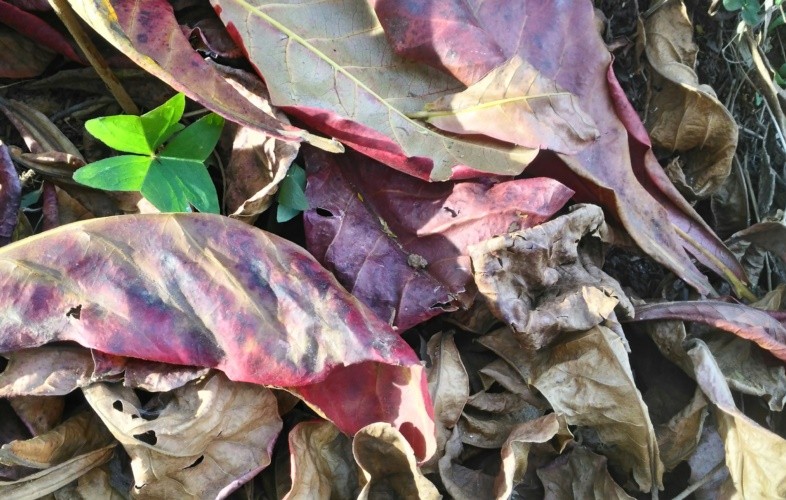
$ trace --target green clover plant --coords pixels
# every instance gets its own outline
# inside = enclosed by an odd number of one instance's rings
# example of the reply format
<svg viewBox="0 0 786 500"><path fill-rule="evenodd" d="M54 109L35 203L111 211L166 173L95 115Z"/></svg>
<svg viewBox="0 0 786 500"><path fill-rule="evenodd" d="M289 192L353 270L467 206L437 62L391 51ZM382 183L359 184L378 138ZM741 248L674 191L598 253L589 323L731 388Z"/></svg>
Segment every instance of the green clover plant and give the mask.
<svg viewBox="0 0 786 500"><path fill-rule="evenodd" d="M303 211L309 208L308 202L304 190L306 183L306 174L303 168L293 163L289 169L285 177L280 184L278 193L277 222L282 223L290 220Z"/></svg>
<svg viewBox="0 0 786 500"><path fill-rule="evenodd" d="M102 117L86 121L85 126L89 133L113 149L131 154L106 158L77 169L73 177L76 182L99 189L118 191L138 191L162 212L189 212L192 206L202 212L219 213L218 199L215 187L204 163L217 144L224 123L224 119L212 112L186 127L179 123L185 108L185 97L181 92L160 106L141 116L121 115Z"/></svg>

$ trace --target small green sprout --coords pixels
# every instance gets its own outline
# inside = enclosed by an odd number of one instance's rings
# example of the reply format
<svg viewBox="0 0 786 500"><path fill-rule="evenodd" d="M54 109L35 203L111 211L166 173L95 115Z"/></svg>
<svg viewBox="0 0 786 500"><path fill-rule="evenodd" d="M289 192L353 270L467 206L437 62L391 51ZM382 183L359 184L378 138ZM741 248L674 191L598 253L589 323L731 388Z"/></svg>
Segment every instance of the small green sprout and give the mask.
<svg viewBox="0 0 786 500"><path fill-rule="evenodd" d="M285 177L280 184L278 194L277 222L282 223L290 220L303 211L309 208L307 199L305 195L304 190L306 183L306 174L303 168L293 163L289 169Z"/></svg>
<svg viewBox="0 0 786 500"><path fill-rule="evenodd" d="M183 94L178 94L162 105L141 116L125 115L108 116L90 120L85 123L86 131L113 149L131 154L106 158L77 169L73 177L76 182L99 189L117 191L138 191L162 212L188 212L192 206L202 212L219 213L218 199L215 187L204 163L217 144L224 122L223 118L213 113L208 114L185 128L179 123L185 108L185 98Z"/></svg>

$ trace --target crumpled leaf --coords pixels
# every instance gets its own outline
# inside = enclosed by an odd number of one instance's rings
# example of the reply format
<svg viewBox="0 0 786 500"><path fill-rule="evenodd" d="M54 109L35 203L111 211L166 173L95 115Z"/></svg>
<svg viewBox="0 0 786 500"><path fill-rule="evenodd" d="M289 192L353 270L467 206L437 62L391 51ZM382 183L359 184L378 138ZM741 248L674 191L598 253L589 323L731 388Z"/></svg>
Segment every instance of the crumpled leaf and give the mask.
<svg viewBox="0 0 786 500"><path fill-rule="evenodd" d="M308 182L306 193L312 208L304 214L308 250L337 276L342 284L383 319L404 330L457 305L468 306L474 296L467 247L511 228L530 227L547 219L567 201L572 193L556 181L548 179L520 179L494 184L478 182L427 183L395 171L357 154L338 156L315 152L307 156Z"/></svg>
<svg viewBox="0 0 786 500"><path fill-rule="evenodd" d="M292 487L284 498L288 500L319 498L356 498L360 490L358 470L353 458L351 440L343 434L330 422L300 422L288 434L291 465Z"/></svg>
<svg viewBox="0 0 786 500"><path fill-rule="evenodd" d="M564 335L560 342L549 348L535 352L532 356L530 383L544 395L556 412L565 416L568 424L590 427L596 431L601 441L607 445L607 456L612 466L631 474L643 492L661 487L663 470L655 434L646 406L634 381L623 339L604 326L597 326L585 332Z"/></svg>
<svg viewBox="0 0 786 500"><path fill-rule="evenodd" d="M705 420L708 414L707 408L708 402L698 387L691 403L665 423L655 427L661 460L666 471L671 471L679 464L689 458L697 448L702 432Z"/></svg>
<svg viewBox="0 0 786 500"><path fill-rule="evenodd" d="M727 332L751 341L768 351L781 360L786 360L786 327L763 310L741 304L730 303L714 300L669 302L642 305L636 308L635 321L662 320L667 319L699 322Z"/></svg>
<svg viewBox="0 0 786 500"><path fill-rule="evenodd" d="M358 465L362 468L366 483L357 498L363 500L378 498L417 498L427 500L440 499L441 496L435 486L418 470L414 453L405 439L394 427L386 423L373 423L363 428L355 435L352 444L353 454Z"/></svg>
<svg viewBox="0 0 786 500"><path fill-rule="evenodd" d="M686 344L687 352L693 363L696 380L709 400L717 407L716 416L726 452L726 463L737 491L733 498L783 498L786 494L786 440L774 433L760 426L737 409L732 394L725 382L724 377L706 345L701 340L693 339Z"/></svg>
<svg viewBox="0 0 786 500"><path fill-rule="evenodd" d="M272 103L310 126L368 156L422 179L444 180L469 169L508 175L518 174L537 155L537 149L474 141L438 132L407 116L422 110L427 102L446 94L462 90L462 84L441 71L397 57L381 32L381 27L370 3L361 0L307 4L284 4L259 0L212 0L212 4L238 45L243 47L252 63L269 88ZM308 68L308 78L304 78L299 68Z"/></svg>
<svg viewBox="0 0 786 500"><path fill-rule="evenodd" d="M507 438L501 449L502 465L495 481L494 488L496 498L501 499L510 498L512 490L522 479L527 469L529 452L533 443L545 443L554 437L560 429L557 414L551 413L534 420L520 424L514 428Z"/></svg>
<svg viewBox="0 0 786 500"><path fill-rule="evenodd" d="M648 62L654 71L650 73L650 87L653 91L649 102L646 126L654 145L675 152L681 152L682 173L692 199L704 198L717 191L729 174L738 139L738 127L733 116L717 98L712 88L705 85L700 85L695 70L698 47L692 42L693 28L684 4L680 2L669 2L644 20L645 49Z"/></svg>
<svg viewBox="0 0 786 500"><path fill-rule="evenodd" d="M786 264L786 224L781 222L766 221L754 224L747 228L734 234L731 240L746 240L756 244L772 252L776 255Z"/></svg>
<svg viewBox="0 0 786 500"><path fill-rule="evenodd" d="M264 112L249 102L240 94L196 51L191 46L187 38L182 32L169 3L163 0L115 0L103 2L98 0L68 0L78 15L99 34L145 70L164 81L175 89L227 119L262 131L273 137L291 141L306 141L334 151L343 150L339 145L282 122Z"/></svg>
<svg viewBox="0 0 786 500"><path fill-rule="evenodd" d="M633 499L613 480L606 468L606 457L593 453L583 446L577 446L569 452L559 457L551 464L536 471L543 483L545 491L545 499L587 498L629 500Z"/></svg>
<svg viewBox="0 0 786 500"><path fill-rule="evenodd" d="M427 345L428 358L431 362L427 372L428 376L429 390L434 406L436 433L437 453L430 459L432 468L441 457L446 443L450 436L450 431L458 422L470 394L469 379L466 369L463 364L452 333L448 332L439 332L430 339Z"/></svg>
<svg viewBox="0 0 786 500"><path fill-rule="evenodd" d="M56 56L51 52L44 49L35 42L4 26L0 26L0 72L0 78L12 78L19 79L35 77L43 73Z"/></svg>
<svg viewBox="0 0 786 500"><path fill-rule="evenodd" d="M112 436L94 413L89 411L83 411L65 421L50 431L27 440L10 442L0 447L0 462L10 465L18 465L40 469L44 469L55 466L82 454L87 453L107 446L113 442Z"/></svg>
<svg viewBox="0 0 786 500"><path fill-rule="evenodd" d="M55 466L25 477L19 480L10 482L0 481L0 495L4 498L39 498L52 492L71 482L96 467L110 460L114 452L115 444L81 455Z"/></svg>
<svg viewBox="0 0 786 500"><path fill-rule="evenodd" d="M21 185L18 174L9 154L8 147L0 140L0 246L6 245L12 240L12 236L16 227L17 223L21 200Z"/></svg>
<svg viewBox="0 0 786 500"><path fill-rule="evenodd" d="M133 490L136 496L161 498L199 498L224 496L255 475L270 463L270 454L282 426L275 399L269 389L255 385L231 382L222 374L218 373L203 382L176 389L166 403L142 406L132 390L105 384L95 384L83 389L86 399L110 431L123 446L130 457L135 482Z"/></svg>
<svg viewBox="0 0 786 500"><path fill-rule="evenodd" d="M111 484L110 479L110 474L107 464L93 469L79 477L77 481L57 490L54 494L56 499L63 498L78 500L87 500L95 498L100 498L103 500L125 500L127 497L127 492L122 493Z"/></svg>
<svg viewBox="0 0 786 500"><path fill-rule="evenodd" d="M457 462L463 450L461 429L455 427L452 434L445 447L445 454L438 462L440 477L449 495L456 500L484 500L493 498L494 486L494 477L481 471L471 469Z"/></svg>
<svg viewBox="0 0 786 500"><path fill-rule="evenodd" d="M494 314L513 328L521 345L528 349L536 350L552 344L562 333L588 330L611 316L617 307L627 315L631 314L632 306L616 281L601 271L597 262L584 251L579 252L579 242L587 235L593 235L602 230L603 214L600 208L592 205L579 205L569 214L531 228L509 233L470 247L470 252L477 286Z"/></svg>
<svg viewBox="0 0 786 500"><path fill-rule="evenodd" d="M30 432L32 436L37 436L45 433L51 430L62 421L65 405L64 399L59 397L19 396L17 397L9 398L8 402L13 409L17 416L24 424Z"/></svg>
<svg viewBox="0 0 786 500"><path fill-rule="evenodd" d="M424 371L411 348L384 323L338 285L334 277L301 248L285 240L232 219L204 214L160 214L105 218L66 225L0 249L0 302L7 308L0 318L0 353L69 340L109 354L182 365L220 368L233 380L283 387L297 391L343 431L351 434L371 422L386 421L401 427L421 460L434 453L434 424ZM56 248L57 260L49 257Z"/></svg>

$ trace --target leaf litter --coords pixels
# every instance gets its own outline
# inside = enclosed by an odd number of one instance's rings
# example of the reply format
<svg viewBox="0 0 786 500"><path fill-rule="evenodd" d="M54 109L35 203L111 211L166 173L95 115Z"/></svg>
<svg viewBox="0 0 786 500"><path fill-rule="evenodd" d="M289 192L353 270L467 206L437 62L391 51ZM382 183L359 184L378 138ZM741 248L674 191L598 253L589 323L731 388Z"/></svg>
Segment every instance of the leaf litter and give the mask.
<svg viewBox="0 0 786 500"><path fill-rule="evenodd" d="M289 5L258 0L72 2L71 7L104 39L103 54L146 111L182 92L189 98L181 129L211 110L228 121L214 155L205 156L223 215L158 213L142 195L85 188L72 182L74 170L114 154L85 133L84 122L119 109L84 69L82 56L42 2L8 2L4 11L25 13L26 29L2 19L0 37L26 57L3 56L0 71L5 78L43 77L0 90L9 133L0 146L0 431L0 494L4 497L376 498L665 497L784 497L782 408L786 402L783 218L783 114L767 78L709 78L703 59L722 52L708 42L707 30L754 72L784 63L758 45L779 23L776 11L714 14L674 1L646 13L629 6L605 21L587 0L565 9L549 3L355 1ZM295 202L286 178L305 166L306 189ZM663 281L647 290L637 280L655 282L646 270L659 266ZM767 117L777 125L774 134L757 128ZM612 267L605 262L610 246L621 256ZM148 73L128 73L128 58ZM748 98L759 91L768 109ZM283 208L295 221L275 221Z"/></svg>

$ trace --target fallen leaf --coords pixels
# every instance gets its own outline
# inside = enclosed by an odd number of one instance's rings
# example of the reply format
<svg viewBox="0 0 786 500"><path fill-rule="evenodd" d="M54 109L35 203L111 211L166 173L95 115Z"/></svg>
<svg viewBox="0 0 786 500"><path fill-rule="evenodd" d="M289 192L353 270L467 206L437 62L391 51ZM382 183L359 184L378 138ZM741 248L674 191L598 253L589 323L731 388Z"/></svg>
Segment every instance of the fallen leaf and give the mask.
<svg viewBox="0 0 786 500"><path fill-rule="evenodd" d="M363 500L378 498L416 498L429 500L442 498L433 484L418 470L413 450L401 434L388 423L373 423L363 428L355 435L352 444L353 454L357 463L361 467L366 483L357 498Z"/></svg>
<svg viewBox="0 0 786 500"><path fill-rule="evenodd" d="M60 54L77 63L86 64L85 60L77 54L66 37L39 17L16 6L4 0L0 0L0 22L33 40L38 46L43 47L55 53Z"/></svg>
<svg viewBox="0 0 786 500"><path fill-rule="evenodd" d="M551 464L537 470L538 477L543 481L545 492L544 499L575 498L595 498L629 500L633 499L613 480L606 468L606 458L591 452L583 446L577 446L568 453L559 457Z"/></svg>
<svg viewBox="0 0 786 500"><path fill-rule="evenodd" d="M463 450L461 430L456 426L445 447L445 453L438 462L440 477L449 495L456 500L484 500L494 498L494 477L481 471L471 469L457 462Z"/></svg>
<svg viewBox="0 0 786 500"><path fill-rule="evenodd" d="M319 498L356 498L360 490L358 469L353 458L351 440L340 432L331 422L303 422L296 425L289 433L289 448L290 452L292 487L284 498L288 500Z"/></svg>
<svg viewBox="0 0 786 500"><path fill-rule="evenodd" d="M164 81L178 91L231 121L257 129L277 138L293 141L306 141L335 151L341 149L339 145L282 122L267 114L249 102L229 84L223 78L199 53L192 48L187 38L181 31L170 4L163 0L116 0L104 2L89 0L68 0L78 15L100 35L145 70Z"/></svg>
<svg viewBox="0 0 786 500"><path fill-rule="evenodd" d="M294 389L345 432L352 434L367 424L380 421L395 422L408 437L421 460L434 453L433 418L424 372L411 348L383 322L338 285L334 277L301 248L285 240L229 218L204 214L159 214L96 219L63 226L0 249L0 300L7 309L0 317L0 353L34 347L55 341L71 340L105 353L173 364L219 368L234 380ZM49 257L56 250L57 260Z"/></svg>
<svg viewBox="0 0 786 500"><path fill-rule="evenodd" d="M106 500L122 500L128 497L118 491L111 483L108 468L105 464L104 466L94 468L78 478L76 484L72 483L58 490L54 494L56 499L62 497L78 500L86 500L94 498L100 498Z"/></svg>
<svg viewBox="0 0 786 500"><path fill-rule="evenodd" d="M781 222L766 221L754 224L736 233L732 237L732 241L737 240L745 240L754 243L775 254L786 264L786 224Z"/></svg>
<svg viewBox="0 0 786 500"><path fill-rule="evenodd" d="M95 384L83 389L87 401L130 456L135 483L133 489L136 496L163 498L197 498L225 496L269 465L273 445L282 427L274 396L267 388L249 384L231 382L220 373L202 382L173 390L166 403L142 406L132 390L104 384Z"/></svg>
<svg viewBox="0 0 786 500"><path fill-rule="evenodd" d="M267 2L260 0L212 0L212 4L238 45L243 47L252 64L266 82L273 104L324 134L334 137L355 150L421 179L444 180L465 169L509 175L519 174L537 153L537 149L472 141L437 132L407 115L422 111L427 102L446 94L462 90L461 83L441 71L397 57L382 34L382 28L370 4L359 0L302 5ZM303 79L299 68L309 67L308 78Z"/></svg>
<svg viewBox="0 0 786 500"><path fill-rule="evenodd" d="M698 387L694 396L689 404L667 422L655 427L660 455L665 471L671 471L693 454L699 444L705 420L708 414L708 402Z"/></svg>
<svg viewBox="0 0 786 500"><path fill-rule="evenodd" d="M46 469L58 465L78 456L110 445L113 441L112 436L95 413L88 411L83 411L61 423L50 431L24 441L14 441L3 445L0 449L0 462L11 465L19 465L41 469Z"/></svg>
<svg viewBox="0 0 786 500"><path fill-rule="evenodd" d="M0 26L0 62L0 78L15 78L19 79L35 77L43 73L55 58L55 54L42 48L35 42L4 26Z"/></svg>
<svg viewBox="0 0 786 500"><path fill-rule="evenodd" d="M646 492L661 487L663 470L655 434L646 406L634 381L623 339L604 326L597 326L585 332L564 334L560 342L551 347L534 353L532 357L530 383L543 394L557 413L565 416L568 424L589 427L596 431L601 441L606 445L607 456L612 466L632 475L641 490Z"/></svg>
<svg viewBox="0 0 786 500"><path fill-rule="evenodd" d="M635 321L663 320L667 319L699 322L727 332L751 341L768 351L781 360L786 360L786 327L763 310L741 304L730 303L713 300L669 302L642 305L636 308Z"/></svg>
<svg viewBox="0 0 786 500"><path fill-rule="evenodd" d="M10 398L7 400L20 420L21 420L30 432L32 436L38 436L48 432L62 421L64 409L64 399L57 397L45 397L24 395Z"/></svg>
<svg viewBox="0 0 786 500"><path fill-rule="evenodd" d="M21 185L18 174L9 154L8 147L0 140L0 246L10 243L17 223L21 200Z"/></svg>
<svg viewBox="0 0 786 500"><path fill-rule="evenodd" d="M4 498L38 498L57 490L98 466L109 461L113 455L115 444L76 457L63 463L25 477L19 480L10 482L0 481L0 495Z"/></svg>
<svg viewBox="0 0 786 500"><path fill-rule="evenodd" d="M571 192L551 179L523 179L498 183L472 182L427 183L403 174L357 154L329 155L319 152L307 154L308 182L306 193L312 208L305 213L306 238L309 251L337 276L344 286L385 320L389 321L403 331L427 319L459 305L468 306L474 296L467 247L511 228L530 227L547 219L567 201Z"/></svg>
<svg viewBox="0 0 786 500"><path fill-rule="evenodd" d="M685 179L690 199L704 198L716 192L729 174L737 144L738 128L733 116L717 98L711 87L700 85L695 71L698 48L692 40L693 27L683 2L670 2L645 19L644 28L646 57L652 70L649 85L653 90L648 104L647 127L654 145L667 150L680 153L681 174Z"/></svg>
<svg viewBox="0 0 786 500"><path fill-rule="evenodd" d="M183 386L189 382L203 378L209 373L210 368L172 365L164 363L157 363L131 358L126 360L123 378L123 386L137 388L150 392L168 392Z"/></svg>
<svg viewBox="0 0 786 500"><path fill-rule="evenodd" d="M564 333L588 330L611 316L616 308L629 316L632 306L616 281L601 271L587 251L579 252L579 242L587 235L591 236L602 230L603 216L601 209L590 205L575 206L571 213L529 229L524 229L491 239L470 248L476 284L496 316L511 326L522 346L535 351L549 345Z"/></svg>

